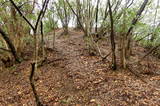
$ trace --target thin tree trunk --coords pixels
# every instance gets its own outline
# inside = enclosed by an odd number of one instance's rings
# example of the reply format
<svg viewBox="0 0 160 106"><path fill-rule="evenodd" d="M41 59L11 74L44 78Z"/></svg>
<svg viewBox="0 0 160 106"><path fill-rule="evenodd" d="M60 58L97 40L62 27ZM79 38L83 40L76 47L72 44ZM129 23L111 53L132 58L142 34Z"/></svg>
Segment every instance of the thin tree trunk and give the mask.
<svg viewBox="0 0 160 106"><path fill-rule="evenodd" d="M46 55L45 52L45 48L44 47L45 43L44 39L43 26L43 21L41 21L41 41L42 53L42 57L44 60Z"/></svg>
<svg viewBox="0 0 160 106"><path fill-rule="evenodd" d="M81 20L81 8L80 0L76 0L76 11L78 16L77 18L76 16L76 29L81 29L81 27L78 20L78 17L80 18L79 20Z"/></svg>
<svg viewBox="0 0 160 106"><path fill-rule="evenodd" d="M67 8L64 0L63 0L64 10L65 19L64 26L64 34L67 35L68 35L69 31L68 30L68 21Z"/></svg>
<svg viewBox="0 0 160 106"><path fill-rule="evenodd" d="M38 37L36 31L34 31L34 58L33 62L35 63L35 69L37 72L37 68L38 58Z"/></svg>
<svg viewBox="0 0 160 106"><path fill-rule="evenodd" d="M159 0L157 0L157 5L155 14L154 19L154 24L153 22L154 28L154 29L153 33L151 37L151 40L149 41L153 42L155 40L156 36L155 32L156 28L156 20L158 11L159 5Z"/></svg>
<svg viewBox="0 0 160 106"><path fill-rule="evenodd" d="M127 40L125 44L126 46L125 54L126 56L125 55L126 59L129 58L130 54L131 49L130 51L131 47L130 49L131 46L129 45L131 45L132 37L131 35L133 34L131 34L134 27L138 21L138 20L141 16L141 15L145 8L148 2L148 0L144 0L144 1L137 13L136 16L132 21L132 23L128 31L129 32L127 32L125 37L127 37L125 39Z"/></svg>
<svg viewBox="0 0 160 106"><path fill-rule="evenodd" d="M138 11L136 17L132 20L132 24L129 29L126 35L126 37L129 36L134 27L134 26L137 22L145 8L148 2L148 0L144 0L143 4L142 5Z"/></svg>
<svg viewBox="0 0 160 106"><path fill-rule="evenodd" d="M53 40L52 45L53 43L53 50L55 47L55 42L56 36L55 29L56 31L55 26L56 24L53 16L54 27L53 25Z"/></svg>
<svg viewBox="0 0 160 106"><path fill-rule="evenodd" d="M55 38L56 40L55 36L56 37L55 33L56 35L55 30L55 25L53 31L54 31L53 34L53 50L55 47Z"/></svg>
<svg viewBox="0 0 160 106"><path fill-rule="evenodd" d="M127 41L125 31L121 31L123 32L119 35L121 35L120 38L120 59L121 65L125 70L126 66L126 51L125 53L126 49L126 45ZM122 28L125 29L126 27L126 14L127 4L127 0L125 3L125 6L123 10L121 11L123 11L122 16L123 14L123 21Z"/></svg>
<svg viewBox="0 0 160 106"><path fill-rule="evenodd" d="M29 78L31 87L32 87L32 91L33 91L36 103L37 106L43 106L41 103L38 95L35 87L34 81L33 77L34 78L35 69L36 65L35 67L36 64L34 63L30 65L32 66L30 76Z"/></svg>
<svg viewBox="0 0 160 106"><path fill-rule="evenodd" d="M98 23L98 15L99 11L97 10L99 10L99 6L100 0L97 1L96 14L96 24L95 31L97 34L98 28L97 27L99 26L97 25Z"/></svg>
<svg viewBox="0 0 160 106"><path fill-rule="evenodd" d="M108 0L109 10L110 17L111 27L111 31L110 35L112 50L112 69L115 70L117 69L116 57L115 50L115 46L116 48L115 44L115 40L114 27L114 22L112 14L112 10L110 2L110 0Z"/></svg>

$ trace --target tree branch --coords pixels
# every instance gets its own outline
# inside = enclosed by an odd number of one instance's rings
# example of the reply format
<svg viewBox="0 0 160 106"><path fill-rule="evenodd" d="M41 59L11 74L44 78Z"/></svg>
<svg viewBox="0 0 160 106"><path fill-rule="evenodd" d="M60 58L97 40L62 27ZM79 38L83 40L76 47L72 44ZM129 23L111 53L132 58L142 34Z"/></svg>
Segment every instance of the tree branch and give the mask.
<svg viewBox="0 0 160 106"><path fill-rule="evenodd" d="M43 4L42 8L39 14L37 21L36 20L35 31L36 31L38 27L39 21L43 18L47 7L49 2L49 0L45 0Z"/></svg>
<svg viewBox="0 0 160 106"><path fill-rule="evenodd" d="M5 52L10 52L12 51L4 48L0 48L0 50L7 51Z"/></svg>
<svg viewBox="0 0 160 106"><path fill-rule="evenodd" d="M78 15L74 10L71 5L68 1L69 0L66 0L67 4L68 4L72 11L76 16L79 23L84 33L85 32L86 32L83 25L82 24Z"/></svg>
<svg viewBox="0 0 160 106"><path fill-rule="evenodd" d="M126 35L127 38L133 29L135 25L140 17L146 6L148 2L148 0L144 0L143 4L142 5L138 11L136 16L132 21L131 27L129 29Z"/></svg>
<svg viewBox="0 0 160 106"><path fill-rule="evenodd" d="M17 10L21 17L23 17L23 18L29 25L34 31L35 29L34 27L29 21L23 14L18 7L14 2L13 0L9 0L11 3L15 8Z"/></svg>

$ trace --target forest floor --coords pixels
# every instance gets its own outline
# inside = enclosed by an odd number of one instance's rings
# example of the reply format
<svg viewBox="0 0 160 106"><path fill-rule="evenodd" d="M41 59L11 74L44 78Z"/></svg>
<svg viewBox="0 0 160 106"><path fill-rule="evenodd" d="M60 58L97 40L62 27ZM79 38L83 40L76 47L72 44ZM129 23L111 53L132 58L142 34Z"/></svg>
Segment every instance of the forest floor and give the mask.
<svg viewBox="0 0 160 106"><path fill-rule="evenodd" d="M149 56L138 64L132 65L130 66L131 70L125 70L120 68L116 71L111 70L110 66L111 60L111 55L104 61L98 56L89 56L85 44L83 40L83 33L76 31L70 31L69 37L60 37L56 39L55 48L54 50L50 49L52 46L52 33L50 33L46 39L47 53L47 57L46 64L39 68L35 78L36 89L41 100L44 105L53 106L128 106L132 105L139 106L160 106L160 60L152 56ZM0 106L35 106L35 101L31 87L29 81L29 77L31 69L31 58L19 64L13 66L4 70L0 70ZM134 48L133 53L131 60L133 62L139 59L145 54L147 50L140 46L136 45ZM110 42L104 42L100 45L103 54L109 54L110 52ZM27 52L24 56L30 57L32 54L32 52L28 46ZM58 37L62 31L62 30L59 30L55 33ZM118 59L117 59L119 64L119 57Z"/></svg>

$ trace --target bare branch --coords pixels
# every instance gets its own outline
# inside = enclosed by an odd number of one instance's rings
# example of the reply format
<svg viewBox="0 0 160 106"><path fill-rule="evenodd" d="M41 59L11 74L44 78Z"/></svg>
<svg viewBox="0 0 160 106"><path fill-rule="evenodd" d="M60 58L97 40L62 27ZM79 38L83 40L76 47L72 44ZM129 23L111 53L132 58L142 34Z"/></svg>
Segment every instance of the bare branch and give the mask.
<svg viewBox="0 0 160 106"><path fill-rule="evenodd" d="M145 8L148 2L148 0L144 0L143 4L142 5L138 11L136 16L132 21L131 27L129 29L126 35L126 37L129 36L129 35L133 29L135 24L136 24L141 15Z"/></svg>
<svg viewBox="0 0 160 106"><path fill-rule="evenodd" d="M0 50L1 50L8 52L12 52L9 50L4 48L0 48Z"/></svg>
<svg viewBox="0 0 160 106"><path fill-rule="evenodd" d="M129 8L134 2L134 0L130 1L132 2L126 7Z"/></svg>
<svg viewBox="0 0 160 106"><path fill-rule="evenodd" d="M35 29L34 27L29 21L23 14L14 2L13 0L9 0L18 12L20 15L20 16L24 17L23 18L29 25L34 31Z"/></svg>
<svg viewBox="0 0 160 106"><path fill-rule="evenodd" d="M82 24L78 15L74 10L71 5L68 1L69 0L66 0L66 1L68 5L72 11L76 16L79 23L84 33L85 32L86 32L83 25Z"/></svg>
<svg viewBox="0 0 160 106"><path fill-rule="evenodd" d="M38 27L39 21L43 18L47 7L49 2L49 0L45 0L43 4L42 8L39 14L37 21L36 20L35 31L36 31Z"/></svg>

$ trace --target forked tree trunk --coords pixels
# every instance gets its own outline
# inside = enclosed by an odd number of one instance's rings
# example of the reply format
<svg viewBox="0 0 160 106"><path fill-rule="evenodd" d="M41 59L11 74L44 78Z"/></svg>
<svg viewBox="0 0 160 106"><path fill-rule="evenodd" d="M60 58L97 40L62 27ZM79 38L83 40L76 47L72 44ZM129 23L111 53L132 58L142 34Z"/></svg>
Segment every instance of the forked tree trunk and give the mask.
<svg viewBox="0 0 160 106"><path fill-rule="evenodd" d="M144 0L144 1L137 13L136 16L132 21L132 22L131 26L130 26L128 31L125 36L126 38L125 37L126 41L125 46L126 47L125 52L125 57L127 60L130 56L131 47L130 49L131 45L132 37L132 31L134 27L138 21L147 4L148 2L148 0ZM127 64L126 62L125 64Z"/></svg>
<svg viewBox="0 0 160 106"><path fill-rule="evenodd" d="M14 2L13 0L9 0L18 12L28 24L32 29L34 33L34 50L35 48L34 52L34 56L32 68L30 76L30 80L33 91L34 94L36 90L35 89L34 87L33 89L34 84L33 79L35 70L36 72L37 70L38 56L38 40L37 31L39 24L43 18L45 13L48 6L49 0L45 0L43 3L42 8L40 12L36 21L36 22L35 26L32 25L27 18L27 16L26 18L18 7ZM38 106L42 105L40 104L40 100L38 103L37 100L36 95L35 97L37 105Z"/></svg>
<svg viewBox="0 0 160 106"><path fill-rule="evenodd" d="M137 22L145 8L148 2L148 0L144 0L144 1L137 13L136 16L132 21L132 23L126 35L127 36L129 36Z"/></svg>

